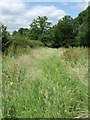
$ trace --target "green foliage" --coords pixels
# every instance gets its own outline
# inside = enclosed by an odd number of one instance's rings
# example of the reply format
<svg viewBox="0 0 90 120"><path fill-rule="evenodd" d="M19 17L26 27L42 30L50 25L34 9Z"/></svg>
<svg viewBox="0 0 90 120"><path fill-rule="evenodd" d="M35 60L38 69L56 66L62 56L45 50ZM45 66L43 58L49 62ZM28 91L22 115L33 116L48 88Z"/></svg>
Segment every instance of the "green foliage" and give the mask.
<svg viewBox="0 0 90 120"><path fill-rule="evenodd" d="M56 26L55 31L55 35L56 41L55 41L57 44L56 48L57 47L61 47L62 46L66 47L70 46L74 46L74 31L73 18L70 17L70 16L66 16L60 20L59 21L57 25Z"/></svg>
<svg viewBox="0 0 90 120"><path fill-rule="evenodd" d="M89 21L90 21L90 18L88 16L89 16L88 11L90 11L90 7L88 7L87 9L81 12L81 13L78 15L78 17L76 18L76 21L79 21L75 23L78 24L77 31L79 31L77 32L77 36L76 36L76 46L88 46L88 41L89 41L88 36L89 36ZM78 23L79 23L79 24Z"/></svg>
<svg viewBox="0 0 90 120"><path fill-rule="evenodd" d="M17 31L13 31L12 35L10 35L8 31L6 26L1 24L0 28L1 30L0 37L1 35L2 41L0 39L0 41L2 45L2 50L3 52L7 52L7 49L11 46L13 46L14 49L17 49L19 47L25 48L29 46L29 47L33 48L38 46L42 46L44 43L44 46L55 48L63 47L67 47L67 48L71 46L71 47L78 46L88 46L89 42L89 33L90 29L89 25L90 21L89 10L90 12L90 5L88 8L80 13L77 18L73 19L72 17L67 15L63 17L63 18L59 20L57 24L51 27L51 22L48 22L48 18L45 16L39 16L31 22L29 30L28 28L21 28Z"/></svg>
<svg viewBox="0 0 90 120"><path fill-rule="evenodd" d="M87 72L88 62L88 53L86 48L61 48L57 49L47 48L42 48L38 49L30 49L28 54L23 55L16 58L8 56L5 56L3 60L3 71L2 92L3 97L2 101L3 107L2 112L3 110L3 117L10 118L16 117L17 118L69 118L74 118L78 117L85 118L88 116L88 76ZM76 57L77 61L75 64L75 59ZM72 54L74 53L75 55ZM72 65L73 62L73 67Z"/></svg>
<svg viewBox="0 0 90 120"><path fill-rule="evenodd" d="M8 47L9 47L10 43L10 35L8 31L7 32L7 27L4 25L2 23L0 27L1 31L1 36L0 36L2 39L2 52L5 52ZM0 39L0 41L1 41L1 40Z"/></svg>
<svg viewBox="0 0 90 120"><path fill-rule="evenodd" d="M89 15L90 11L90 7L89 5L87 11L88 17L87 15L88 25L88 36L87 34L88 38L88 47L90 47L90 13Z"/></svg>
<svg viewBox="0 0 90 120"><path fill-rule="evenodd" d="M44 33L46 33L50 28L51 24L52 23L48 22L48 18L45 16L41 16L43 17L38 16L38 18L33 20L31 24L30 25L30 38L34 40L38 40L39 36Z"/></svg>
<svg viewBox="0 0 90 120"><path fill-rule="evenodd" d="M7 53L11 55L15 55L19 54L17 55L25 53L28 49L29 48L34 48L44 46L42 42L33 40L30 40L28 37L19 35L20 34L18 34L14 35L11 39L11 44L7 50L9 52Z"/></svg>
<svg viewBox="0 0 90 120"><path fill-rule="evenodd" d="M83 24L79 27L79 31L77 36L76 39L76 45L81 46L88 46L88 23L83 22Z"/></svg>
<svg viewBox="0 0 90 120"><path fill-rule="evenodd" d="M29 34L30 32L28 28L20 28L18 31L18 33L19 35L29 37Z"/></svg>
<svg viewBox="0 0 90 120"><path fill-rule="evenodd" d="M39 40L43 43L44 43L45 46L49 47L53 47L54 40L53 42L54 38L55 39L54 35L49 32L50 33L44 33L39 36Z"/></svg>
<svg viewBox="0 0 90 120"><path fill-rule="evenodd" d="M88 70L87 72L88 62L88 55L87 48L71 48L77 46L88 46L87 43L88 38L90 29L89 25L90 21L90 16L88 11L90 11L90 6L86 10L81 12L78 17L74 19L70 16L66 16L59 20L57 24L51 27L50 28L51 24L46 16L35 18L30 25L30 29L26 28L21 28L17 31L14 31L12 35L9 34L6 26L2 25L0 28L1 34L0 32L0 37L2 37L2 48L3 52L8 52L7 56L3 54L2 73L3 71L2 77L3 81L2 82L2 105L3 103L2 111L3 117L10 118L40 118L72 118L79 117L83 118L88 116ZM61 48L57 49L47 48L38 48L41 46L45 46L58 48L59 47L66 47L73 46L69 48Z"/></svg>
<svg viewBox="0 0 90 120"><path fill-rule="evenodd" d="M2 25L0 21L0 51L2 51L2 35L1 31L2 29Z"/></svg>

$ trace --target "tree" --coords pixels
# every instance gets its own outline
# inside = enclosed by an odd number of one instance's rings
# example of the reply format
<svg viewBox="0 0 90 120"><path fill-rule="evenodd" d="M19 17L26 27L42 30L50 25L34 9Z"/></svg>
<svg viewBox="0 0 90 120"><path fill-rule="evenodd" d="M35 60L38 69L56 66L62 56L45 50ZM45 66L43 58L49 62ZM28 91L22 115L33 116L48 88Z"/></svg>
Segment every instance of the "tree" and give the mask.
<svg viewBox="0 0 90 120"><path fill-rule="evenodd" d="M87 17L88 28L87 41L88 45L86 46L90 47L90 4L87 9L88 16Z"/></svg>
<svg viewBox="0 0 90 120"><path fill-rule="evenodd" d="M4 52L9 46L11 41L10 40L10 35L8 31L7 32L7 27L5 25L1 24L1 31L2 43L2 52Z"/></svg>
<svg viewBox="0 0 90 120"><path fill-rule="evenodd" d="M17 34L19 33L15 30L14 32L13 30L12 36L16 35Z"/></svg>
<svg viewBox="0 0 90 120"><path fill-rule="evenodd" d="M73 18L70 16L66 16L64 17L58 21L58 23L55 28L55 39L56 37L55 42L55 47L61 47L62 46L67 47L71 45L72 46L74 46L74 40L75 36L74 33L75 35L74 31Z"/></svg>
<svg viewBox="0 0 90 120"><path fill-rule="evenodd" d="M80 22L81 20L80 24L78 28L78 32L76 38L76 45L79 46L88 46L89 44L88 40L89 41L88 35L89 37L90 32L89 34L90 30L88 29L90 29L89 25L90 21L90 14L89 16L90 9L90 5L86 10L82 11L77 18L78 19L79 17Z"/></svg>
<svg viewBox="0 0 90 120"><path fill-rule="evenodd" d="M29 35L29 29L27 28L20 28L18 31L18 33L19 35L28 37Z"/></svg>
<svg viewBox="0 0 90 120"><path fill-rule="evenodd" d="M49 47L53 47L54 39L55 39L54 34L53 34L50 32L46 33L44 33L39 36L39 40L46 46Z"/></svg>
<svg viewBox="0 0 90 120"><path fill-rule="evenodd" d="M2 29L2 25L0 21L0 51L2 51L2 35L1 31Z"/></svg>
<svg viewBox="0 0 90 120"><path fill-rule="evenodd" d="M45 16L41 16L43 17L38 16L38 18L33 20L31 24L30 25L30 38L33 40L38 40L40 35L47 32L50 28L51 24L51 22L48 22L48 18Z"/></svg>
<svg viewBox="0 0 90 120"><path fill-rule="evenodd" d="M79 46L87 46L88 45L87 41L88 42L87 38L88 36L88 27L86 23L85 22L79 27L79 31L78 34L76 38L76 45Z"/></svg>

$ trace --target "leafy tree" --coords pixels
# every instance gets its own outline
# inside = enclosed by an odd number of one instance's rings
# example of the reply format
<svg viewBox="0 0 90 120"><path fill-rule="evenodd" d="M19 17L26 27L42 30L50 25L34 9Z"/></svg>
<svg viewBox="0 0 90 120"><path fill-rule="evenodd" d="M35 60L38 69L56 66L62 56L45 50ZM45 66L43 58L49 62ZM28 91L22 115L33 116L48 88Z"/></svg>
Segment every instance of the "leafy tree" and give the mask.
<svg viewBox="0 0 90 120"><path fill-rule="evenodd" d="M51 34L50 32L48 33L44 33L39 36L39 39L45 46L49 47L53 47L54 40L55 38L54 39L54 34Z"/></svg>
<svg viewBox="0 0 90 120"><path fill-rule="evenodd" d="M11 42L10 39L10 35L8 31L7 32L7 27L5 25L1 24L1 31L2 43L2 52L4 52L9 46Z"/></svg>
<svg viewBox="0 0 90 120"><path fill-rule="evenodd" d="M87 26L88 26L88 32L87 32L87 46L90 47L90 4L89 5L87 9ZM89 2L90 3L90 2ZM90 54L89 55L90 55Z"/></svg>
<svg viewBox="0 0 90 120"><path fill-rule="evenodd" d="M20 28L18 31L18 33L19 35L28 37L29 35L29 29L27 28Z"/></svg>
<svg viewBox="0 0 90 120"><path fill-rule="evenodd" d="M81 19L81 23L78 28L78 32L76 38L76 45L79 46L88 46L88 44L89 38L88 38L90 30L89 31L90 27L89 28L90 18L89 14L90 10L90 5L86 10L82 11L77 18L78 20L78 17L80 21Z"/></svg>
<svg viewBox="0 0 90 120"><path fill-rule="evenodd" d="M51 22L48 22L48 18L45 16L41 16L43 17L38 16L38 18L33 20L31 24L30 25L30 38L33 40L38 40L40 35L47 32L50 28L51 24Z"/></svg>
<svg viewBox="0 0 90 120"><path fill-rule="evenodd" d="M62 46L67 47L71 45L72 47L74 44L74 37L75 37L74 33L75 35L74 31L73 18L70 16L66 16L64 17L58 21L58 23L55 28L55 39L56 37L55 43L55 47L61 47Z"/></svg>
<svg viewBox="0 0 90 120"><path fill-rule="evenodd" d="M2 35L1 31L2 29L2 25L0 21L0 51L2 51Z"/></svg>
<svg viewBox="0 0 90 120"><path fill-rule="evenodd" d="M71 16L65 15L63 18L59 20L57 24L51 27L51 22L48 22L48 18L45 16L39 16L31 22L29 30L28 28L21 28L17 31L13 31L12 35L10 35L8 31L6 26L2 24L0 24L0 46L2 41L2 49L3 52L7 50L7 48L11 45L15 47L13 47L16 51L17 46L20 47L26 48L28 46L33 47L38 46L42 46L44 43L44 46L53 47L58 48L58 47L81 46L88 46L89 42L90 26L90 6L88 6L88 8L80 13L74 20ZM33 41L36 40L38 41ZM1 39L2 37L2 40Z"/></svg>
<svg viewBox="0 0 90 120"><path fill-rule="evenodd" d="M15 30L14 32L13 30L12 36L16 35L17 34L19 33Z"/></svg>
<svg viewBox="0 0 90 120"><path fill-rule="evenodd" d="M88 27L85 22L79 27L79 31L78 34L76 38L76 45L79 46L87 46L88 42L87 44L87 39L88 35L87 37L88 31Z"/></svg>

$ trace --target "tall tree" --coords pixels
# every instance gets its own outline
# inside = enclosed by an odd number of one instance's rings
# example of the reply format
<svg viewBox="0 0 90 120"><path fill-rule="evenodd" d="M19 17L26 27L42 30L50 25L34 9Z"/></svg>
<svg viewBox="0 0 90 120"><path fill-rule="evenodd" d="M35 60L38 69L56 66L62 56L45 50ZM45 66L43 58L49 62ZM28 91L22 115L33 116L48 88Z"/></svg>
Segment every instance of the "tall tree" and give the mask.
<svg viewBox="0 0 90 120"><path fill-rule="evenodd" d="M75 35L74 31L73 18L70 16L66 16L64 17L58 21L58 23L55 28L55 38L56 38L55 42L55 46L58 47L64 46L67 47L70 45L73 46L74 44L74 36L75 38L74 33Z"/></svg>
<svg viewBox="0 0 90 120"><path fill-rule="evenodd" d="M86 10L82 11L76 19L77 19L77 22L79 19L79 23L80 23L78 27L78 32L76 38L76 45L79 46L88 46L89 42L88 44L89 38L88 37L90 33L90 29L89 31L90 27L89 25L90 21L90 15L89 14L90 10L90 6L88 6Z"/></svg>
<svg viewBox="0 0 90 120"><path fill-rule="evenodd" d="M18 31L18 33L19 35L28 37L29 35L29 29L27 28L20 28Z"/></svg>
<svg viewBox="0 0 90 120"><path fill-rule="evenodd" d="M8 31L7 32L7 27L5 25L1 24L1 31L2 43L2 52L4 52L6 50L10 43L10 35Z"/></svg>
<svg viewBox="0 0 90 120"><path fill-rule="evenodd" d="M48 18L45 16L41 16L43 17L38 16L38 18L33 20L31 24L30 25L30 38L36 40L38 40L39 36L44 33L45 33L50 29L51 23L52 22L48 22Z"/></svg>

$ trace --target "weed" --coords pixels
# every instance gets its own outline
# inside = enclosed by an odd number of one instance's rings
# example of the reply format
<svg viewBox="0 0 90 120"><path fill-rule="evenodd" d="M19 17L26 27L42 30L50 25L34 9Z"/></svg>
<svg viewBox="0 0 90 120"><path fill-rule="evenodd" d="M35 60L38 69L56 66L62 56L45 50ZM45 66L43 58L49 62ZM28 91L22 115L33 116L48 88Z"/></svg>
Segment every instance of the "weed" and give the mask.
<svg viewBox="0 0 90 120"><path fill-rule="evenodd" d="M65 48L67 49L61 48L57 49L45 48L36 48L38 49L33 49L29 52L20 56L17 55L17 57L12 57L8 55L4 57L3 62L3 68L2 66L3 74L2 88L3 96L3 104L4 108L2 109L4 117L8 116L8 117L29 118L75 118L81 116L87 116L88 114L88 88L87 65L86 48Z"/></svg>

